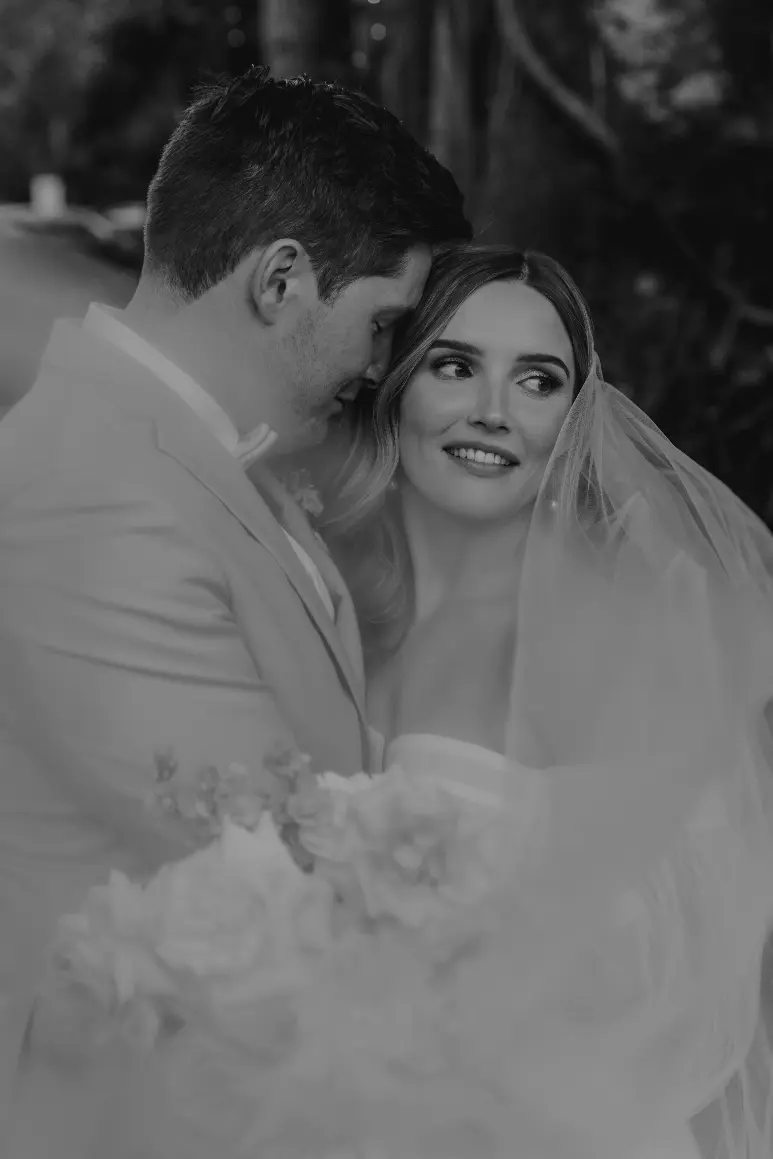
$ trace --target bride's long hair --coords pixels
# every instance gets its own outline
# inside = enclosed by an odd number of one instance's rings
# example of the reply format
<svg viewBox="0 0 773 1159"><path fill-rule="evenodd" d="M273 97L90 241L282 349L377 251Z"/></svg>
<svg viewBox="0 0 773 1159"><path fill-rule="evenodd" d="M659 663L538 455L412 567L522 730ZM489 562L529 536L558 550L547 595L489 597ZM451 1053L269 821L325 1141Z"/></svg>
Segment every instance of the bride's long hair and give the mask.
<svg viewBox="0 0 773 1159"><path fill-rule="evenodd" d="M396 333L392 361L385 380L377 390L361 391L348 413L348 423L339 433L338 469L329 468L318 478L326 507L319 526L350 587L362 629L366 655L371 658L397 647L409 623L412 606L411 566L393 485L399 470L399 417L403 395L428 351L466 300L479 288L496 281L519 281L534 289L554 305L568 333L573 350L577 388L585 381L594 360L594 334L589 310L580 291L563 267L548 255L501 246L447 246L436 256L420 306Z"/></svg>

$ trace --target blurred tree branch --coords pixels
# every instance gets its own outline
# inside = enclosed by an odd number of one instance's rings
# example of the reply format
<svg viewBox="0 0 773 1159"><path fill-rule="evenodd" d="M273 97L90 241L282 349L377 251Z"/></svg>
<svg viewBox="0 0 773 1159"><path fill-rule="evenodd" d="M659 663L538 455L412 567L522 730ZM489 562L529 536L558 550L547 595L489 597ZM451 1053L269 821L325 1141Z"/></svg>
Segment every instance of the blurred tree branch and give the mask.
<svg viewBox="0 0 773 1159"><path fill-rule="evenodd" d="M429 108L432 73L430 62L430 48L434 11L434 0L389 0L389 32L381 70L381 96L385 105L400 118L412 134L420 140L427 140L429 129Z"/></svg>
<svg viewBox="0 0 773 1159"><path fill-rule="evenodd" d="M527 33L518 11L517 0L496 0L498 17L503 39L513 59L551 104L556 108L589 140L600 149L612 166L616 182L627 198L635 203L648 206L668 239L710 290L729 304L736 319L764 328L773 328L773 309L752 302L744 291L727 278L719 276L700 260L671 217L650 190L643 190L641 173L634 176L634 169L625 154L619 138L608 124L594 109L590 103L571 90L552 69L537 51Z"/></svg>
<svg viewBox="0 0 773 1159"><path fill-rule="evenodd" d="M471 5L468 0L436 0L432 36L431 63L432 87L429 117L429 147L439 160L453 171L461 188L468 192L472 186L474 163L473 128L471 118L470 78L470 57L472 33Z"/></svg>
<svg viewBox="0 0 773 1159"><path fill-rule="evenodd" d="M599 146L608 157L616 162L622 161L622 150L619 140L610 127L591 105L568 88L537 51L528 35L518 12L516 0L496 0L499 23L504 41L514 61L520 65L526 74L550 102L574 123L586 137Z"/></svg>

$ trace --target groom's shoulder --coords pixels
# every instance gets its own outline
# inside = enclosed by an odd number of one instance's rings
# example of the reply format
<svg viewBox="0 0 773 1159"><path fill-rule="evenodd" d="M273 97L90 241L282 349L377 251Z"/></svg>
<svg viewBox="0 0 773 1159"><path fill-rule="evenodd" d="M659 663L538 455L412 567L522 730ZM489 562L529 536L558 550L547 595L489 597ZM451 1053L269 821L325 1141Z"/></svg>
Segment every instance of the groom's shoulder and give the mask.
<svg viewBox="0 0 773 1159"><path fill-rule="evenodd" d="M64 389L59 393L51 382L39 379L19 402L0 420L0 498L4 491L14 490L21 481L29 482L62 473L78 476L114 474L128 463L142 459L142 441L131 437L128 429L118 430L100 406L78 405Z"/></svg>
<svg viewBox="0 0 773 1159"><path fill-rule="evenodd" d="M223 573L206 526L148 468L148 463L128 456L107 445L84 452L80 461L71 456L60 457L50 470L41 470L16 479L16 485L0 494L0 553L10 574L49 572L49 579L60 586L72 582L77 590L90 589L108 590L119 585L155 585L165 578L188 582L193 577L205 576L214 585L221 585ZM112 462L100 452L113 449Z"/></svg>
<svg viewBox="0 0 773 1159"><path fill-rule="evenodd" d="M174 487L166 480L163 460L149 432L134 425L111 421L111 417L83 408L71 409L54 407L47 411L44 398L35 398L36 387L0 423L0 521L19 516L72 515L88 518L111 512L116 522L141 499L143 506L173 511Z"/></svg>

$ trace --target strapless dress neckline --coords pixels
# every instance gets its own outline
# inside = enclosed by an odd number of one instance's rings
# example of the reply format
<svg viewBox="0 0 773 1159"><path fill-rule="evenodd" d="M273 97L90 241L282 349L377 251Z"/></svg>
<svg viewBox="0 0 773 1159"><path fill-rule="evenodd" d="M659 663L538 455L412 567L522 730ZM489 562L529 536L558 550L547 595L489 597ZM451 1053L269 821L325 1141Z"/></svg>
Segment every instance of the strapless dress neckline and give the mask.
<svg viewBox="0 0 773 1159"><path fill-rule="evenodd" d="M385 766L400 765L409 769L421 769L422 774L469 798L484 801L501 800L505 793L508 781L512 781L522 771L527 778L532 779L536 772L514 764L503 755L480 745L434 734L406 733L398 736L386 745Z"/></svg>

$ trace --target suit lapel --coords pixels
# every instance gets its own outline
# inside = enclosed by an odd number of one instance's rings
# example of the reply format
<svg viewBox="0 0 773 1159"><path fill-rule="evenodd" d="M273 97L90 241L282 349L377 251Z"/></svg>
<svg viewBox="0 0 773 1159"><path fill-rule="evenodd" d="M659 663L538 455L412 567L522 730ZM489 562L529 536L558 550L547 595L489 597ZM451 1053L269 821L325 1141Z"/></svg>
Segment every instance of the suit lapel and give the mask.
<svg viewBox="0 0 773 1159"><path fill-rule="evenodd" d="M337 623L332 620L311 579L288 540L277 517L285 514L284 507L276 514L236 461L200 423L192 433L178 420L175 424L159 423L156 428L157 445L162 452L170 455L185 468L218 499L254 538L274 556L304 604L310 617L329 648L359 710L363 714L361 669L351 663L351 646L345 646ZM297 539L316 563L320 552L301 512L297 511L298 518L291 518L294 527L285 525L287 531ZM331 592L335 606L341 604L340 594L334 586ZM287 496L286 507L294 506ZM325 579L324 567L319 570Z"/></svg>
<svg viewBox="0 0 773 1159"><path fill-rule="evenodd" d="M312 528L307 518L278 479L265 468L258 467L251 472L251 476L274 511L280 523L307 553L319 571L331 595L335 609L338 634L346 650L351 669L352 677L360 687L364 680L364 674L361 638L351 597L342 577L329 554L321 538Z"/></svg>

